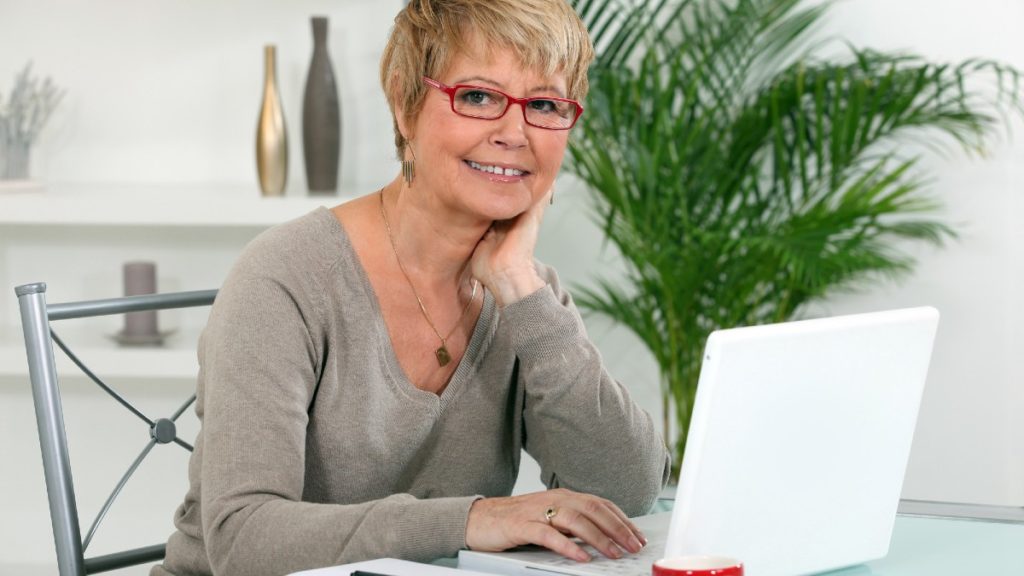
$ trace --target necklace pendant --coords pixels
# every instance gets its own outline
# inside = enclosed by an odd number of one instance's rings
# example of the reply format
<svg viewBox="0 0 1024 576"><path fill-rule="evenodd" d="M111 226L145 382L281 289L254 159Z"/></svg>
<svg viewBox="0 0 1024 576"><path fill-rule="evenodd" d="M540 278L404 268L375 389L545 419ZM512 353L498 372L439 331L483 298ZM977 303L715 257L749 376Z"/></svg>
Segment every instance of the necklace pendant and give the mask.
<svg viewBox="0 0 1024 576"><path fill-rule="evenodd" d="M435 350L435 355L437 360L440 367L444 367L451 362L451 356L445 345L443 345Z"/></svg>

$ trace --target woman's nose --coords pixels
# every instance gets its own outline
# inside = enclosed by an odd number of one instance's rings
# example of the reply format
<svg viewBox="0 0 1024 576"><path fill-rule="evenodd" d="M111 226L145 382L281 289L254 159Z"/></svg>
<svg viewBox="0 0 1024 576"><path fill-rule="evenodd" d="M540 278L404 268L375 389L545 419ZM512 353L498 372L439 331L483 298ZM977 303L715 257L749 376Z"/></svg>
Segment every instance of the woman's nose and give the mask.
<svg viewBox="0 0 1024 576"><path fill-rule="evenodd" d="M526 146L528 142L526 135L526 131L528 124L525 122L524 111L521 104L517 103L510 106L502 117L493 121L496 125L491 137L491 143L510 148L518 148Z"/></svg>

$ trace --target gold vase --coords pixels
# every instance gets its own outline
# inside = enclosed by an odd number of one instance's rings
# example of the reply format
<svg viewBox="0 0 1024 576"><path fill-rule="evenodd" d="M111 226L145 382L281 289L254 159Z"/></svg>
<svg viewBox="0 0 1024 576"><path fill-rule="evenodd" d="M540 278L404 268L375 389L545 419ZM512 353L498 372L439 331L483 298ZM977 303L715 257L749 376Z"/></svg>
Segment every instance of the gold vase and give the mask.
<svg viewBox="0 0 1024 576"><path fill-rule="evenodd" d="M264 196L283 196L287 179L288 155L287 132L276 77L276 49L274 45L267 45L264 49L264 84L262 105L259 117L256 140L256 149L257 167L261 190Z"/></svg>

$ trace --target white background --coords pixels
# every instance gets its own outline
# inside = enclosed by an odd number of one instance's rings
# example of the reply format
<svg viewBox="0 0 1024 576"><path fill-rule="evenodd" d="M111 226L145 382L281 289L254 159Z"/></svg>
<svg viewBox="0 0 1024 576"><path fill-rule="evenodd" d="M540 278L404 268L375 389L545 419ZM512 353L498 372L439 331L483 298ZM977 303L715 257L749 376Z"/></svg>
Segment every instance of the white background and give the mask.
<svg viewBox="0 0 1024 576"><path fill-rule="evenodd" d="M300 98L311 48L308 16L322 13L331 17L329 42L343 106L342 188L350 194L368 193L395 174L390 120L378 86L377 61L399 1L139 0L134 2L27 0L0 0L0 95L9 91L14 74L30 59L37 73L51 76L69 91L34 152L33 173L46 182L141 185L221 186L255 195L254 136L262 83L262 44L278 44L278 73L291 143L290 195L302 195ZM1016 220L1022 213L1024 146L1004 138L987 150L984 159L930 157L924 164L934 175L932 190L946 203L945 217L957 225L962 237L943 249L915 248L921 266L900 284L877 285L815 307L809 314L849 312L923 304L938 306L943 318L903 496L914 498L1023 505L1024 497L1024 392L1021 383L1022 239ZM53 226L0 226L0 327L0 343L18 339L14 284L46 280L53 301L113 295L120 290L120 262L139 257L158 261L161 290L217 287L231 262L256 229ZM857 44L883 49L907 49L940 61L986 55L1024 69L1024 3L1014 0L851 0L838 4L823 34L839 34ZM0 511L0 573L52 573L53 551L30 395L24 377L0 374ZM79 381L70 380L67 410L83 520L87 525L109 486L146 439L107 430L133 423ZM123 545L146 545L162 539L170 529L169 518L185 489L185 455L165 452L144 467L91 550L96 554ZM613 256L602 252L600 235L586 219L587 195L565 177L546 222L538 254L572 283L583 283L594 273L615 268ZM654 416L660 415L656 370L649 356L631 337L595 318L587 322L611 369ZM169 411L193 383L165 380L158 382L122 382L126 391L157 412ZM194 337L202 317L163 315L162 323L183 329L182 340ZM535 486L535 471L529 469L521 487ZM194 436L194 423L182 435Z"/></svg>

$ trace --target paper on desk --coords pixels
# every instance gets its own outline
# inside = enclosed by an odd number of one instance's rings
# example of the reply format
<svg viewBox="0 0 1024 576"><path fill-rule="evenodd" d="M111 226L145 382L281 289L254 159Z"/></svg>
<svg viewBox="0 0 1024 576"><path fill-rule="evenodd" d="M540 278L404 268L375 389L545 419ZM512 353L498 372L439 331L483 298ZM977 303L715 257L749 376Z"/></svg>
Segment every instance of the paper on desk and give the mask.
<svg viewBox="0 0 1024 576"><path fill-rule="evenodd" d="M390 558L380 559L360 562L325 568L316 569L293 573L287 576L349 576L354 570L361 570L381 573L390 576L492 576L486 573L418 563Z"/></svg>

